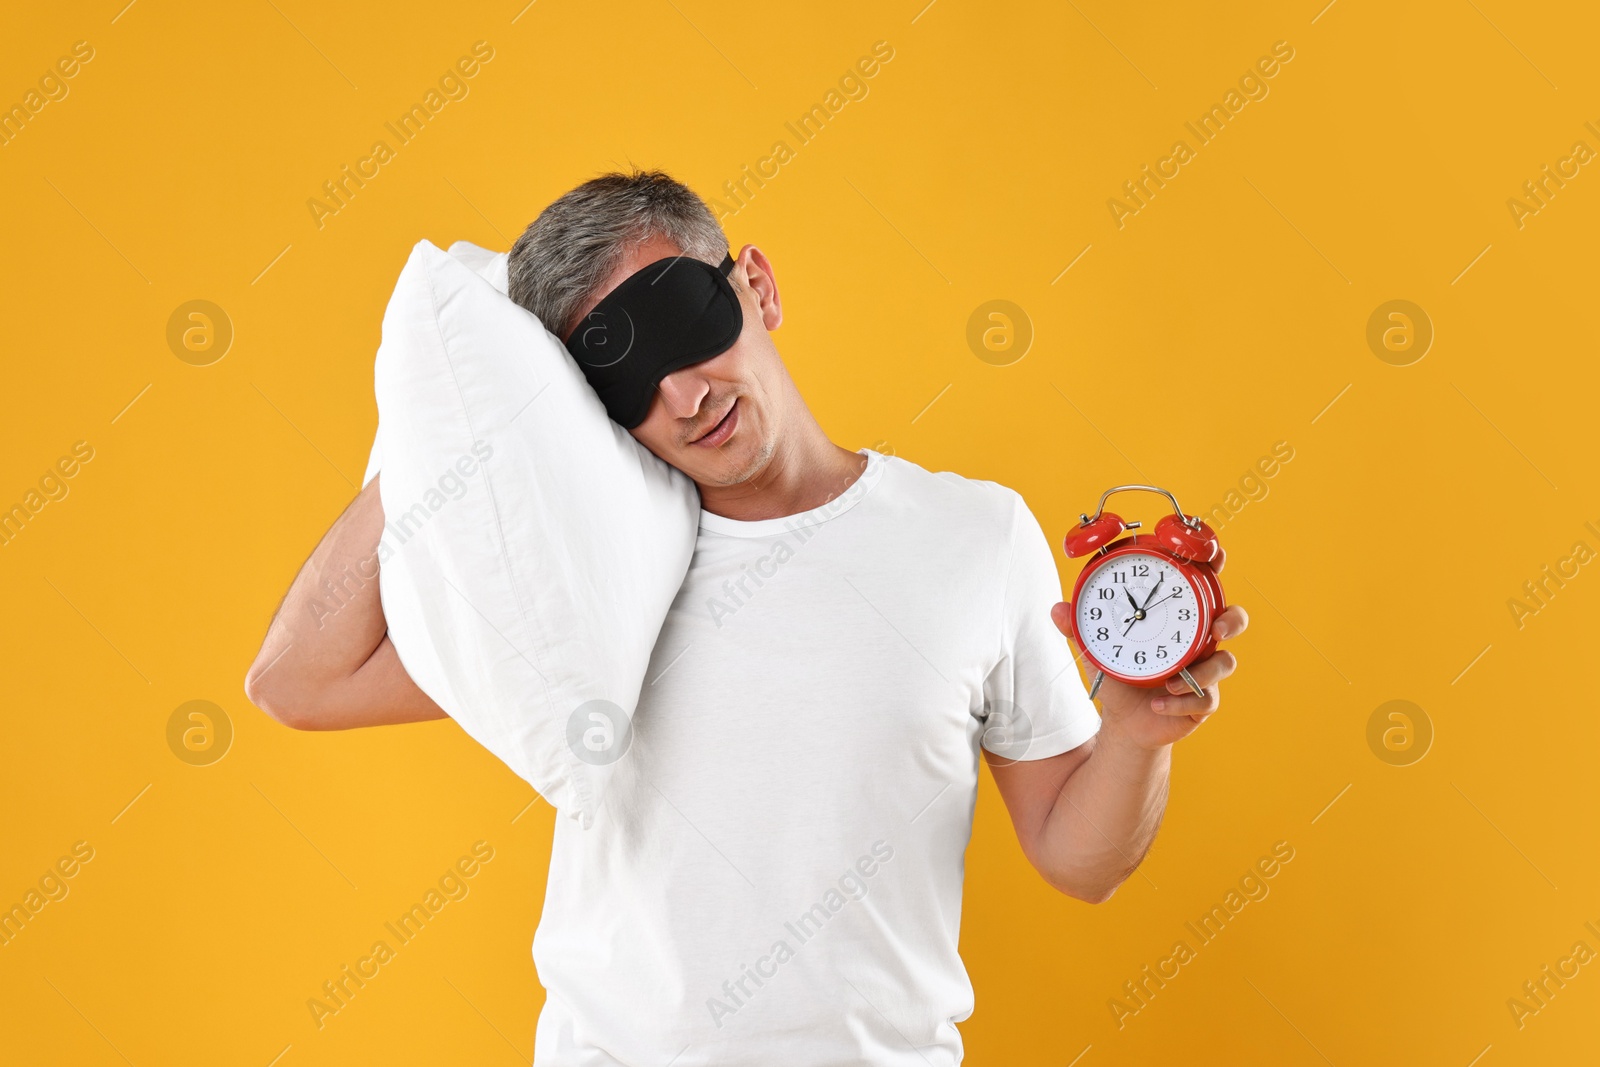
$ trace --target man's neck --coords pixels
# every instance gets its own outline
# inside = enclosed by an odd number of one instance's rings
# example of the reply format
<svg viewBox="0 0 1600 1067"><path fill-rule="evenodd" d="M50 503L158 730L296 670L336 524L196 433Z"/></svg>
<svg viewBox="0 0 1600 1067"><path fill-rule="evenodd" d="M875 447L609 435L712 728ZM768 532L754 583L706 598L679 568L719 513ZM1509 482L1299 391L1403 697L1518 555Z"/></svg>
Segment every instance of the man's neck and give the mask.
<svg viewBox="0 0 1600 1067"><path fill-rule="evenodd" d="M710 513L740 521L754 521L791 516L816 508L845 492L865 471L868 457L832 443L808 412L800 427L780 437L768 462L756 475L735 485L700 485L701 504Z"/></svg>

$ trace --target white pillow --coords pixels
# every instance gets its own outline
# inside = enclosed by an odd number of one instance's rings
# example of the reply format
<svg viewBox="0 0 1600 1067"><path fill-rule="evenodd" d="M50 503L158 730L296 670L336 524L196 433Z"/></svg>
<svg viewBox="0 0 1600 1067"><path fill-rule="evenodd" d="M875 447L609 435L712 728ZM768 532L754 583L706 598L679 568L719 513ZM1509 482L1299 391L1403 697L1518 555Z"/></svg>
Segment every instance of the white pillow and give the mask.
<svg viewBox="0 0 1600 1067"><path fill-rule="evenodd" d="M508 294L508 252L496 253L465 241L458 241L449 246L449 254L471 269L502 294ZM367 485L381 468L381 418L380 430L376 432L362 484Z"/></svg>
<svg viewBox="0 0 1600 1067"><path fill-rule="evenodd" d="M508 294L508 252L495 253L465 241L457 241L449 247L449 254L476 272L502 294Z"/></svg>
<svg viewBox="0 0 1600 1067"><path fill-rule="evenodd" d="M447 254L424 240L415 246L387 307L375 372L381 443L375 442L367 480L382 467L380 493L387 522L379 550L381 593L391 639L411 679L467 731L562 812L589 826L614 765L631 743L631 720L657 634L687 570L698 525L699 499L692 481L654 456L611 419L562 344L504 293L506 258L460 241Z"/></svg>

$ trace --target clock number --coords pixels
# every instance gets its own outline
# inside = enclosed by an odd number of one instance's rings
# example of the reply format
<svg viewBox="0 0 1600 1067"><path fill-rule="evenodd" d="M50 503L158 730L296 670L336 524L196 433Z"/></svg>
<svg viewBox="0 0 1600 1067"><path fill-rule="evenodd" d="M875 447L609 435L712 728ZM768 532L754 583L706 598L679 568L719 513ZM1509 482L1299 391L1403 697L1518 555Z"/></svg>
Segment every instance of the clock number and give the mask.
<svg viewBox="0 0 1600 1067"><path fill-rule="evenodd" d="M1126 574L1122 571L1113 572L1113 582L1119 584L1126 584Z"/></svg>
<svg viewBox="0 0 1600 1067"><path fill-rule="evenodd" d="M1108 628L1104 627L1099 627L1096 632L1096 639L1102 641L1107 640L1109 636Z"/></svg>
<svg viewBox="0 0 1600 1067"><path fill-rule="evenodd" d="M1113 645L1114 653L1114 658L1120 658L1123 647L1122 645Z"/></svg>
<svg viewBox="0 0 1600 1067"><path fill-rule="evenodd" d="M1175 643L1183 643L1183 639L1180 631L1175 631L1173 639Z"/></svg>
<svg viewBox="0 0 1600 1067"><path fill-rule="evenodd" d="M1191 610L1187 608L1183 608L1179 610L1178 616L1181 621L1189 621L1191 618Z"/></svg>
<svg viewBox="0 0 1600 1067"><path fill-rule="evenodd" d="M1097 607L1092 607L1089 611L1089 616L1091 620L1097 621L1101 618L1103 613L1101 609Z"/></svg>
<svg viewBox="0 0 1600 1067"><path fill-rule="evenodd" d="M1134 655L1134 662L1137 664L1143 664L1146 660L1146 654L1144 650L1137 650Z"/></svg>
<svg viewBox="0 0 1600 1067"><path fill-rule="evenodd" d="M1165 645L1157 645L1156 655L1158 659L1164 659L1168 657L1167 651Z"/></svg>
<svg viewBox="0 0 1600 1067"><path fill-rule="evenodd" d="M1149 564L1135 564L1132 568L1133 575L1137 577L1149 577Z"/></svg>
<svg viewBox="0 0 1600 1067"><path fill-rule="evenodd" d="M1114 599L1114 592L1108 588L1102 588L1097 591L1097 595L1098 599Z"/></svg>

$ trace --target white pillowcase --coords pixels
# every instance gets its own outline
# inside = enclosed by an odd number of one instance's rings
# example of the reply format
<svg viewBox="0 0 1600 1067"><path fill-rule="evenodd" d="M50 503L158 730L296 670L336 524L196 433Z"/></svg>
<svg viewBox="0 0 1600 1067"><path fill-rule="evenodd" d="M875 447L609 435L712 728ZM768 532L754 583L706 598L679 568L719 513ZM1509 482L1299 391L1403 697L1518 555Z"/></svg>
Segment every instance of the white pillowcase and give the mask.
<svg viewBox="0 0 1600 1067"><path fill-rule="evenodd" d="M391 640L411 678L467 732L512 768L558 810L589 826L612 770L631 742L631 722L655 639L686 573L698 528L699 500L693 482L646 450L612 420L562 344L505 294L506 257L460 241L447 254L426 240L415 245L387 307L374 376L380 427L366 479L383 469L380 493L387 522L380 546L380 588Z"/></svg>
<svg viewBox="0 0 1600 1067"><path fill-rule="evenodd" d="M458 241L449 246L449 254L474 271L500 293L508 295L508 268L509 252L496 253L465 241ZM367 485L381 468L381 418L379 431L375 436L362 484Z"/></svg>

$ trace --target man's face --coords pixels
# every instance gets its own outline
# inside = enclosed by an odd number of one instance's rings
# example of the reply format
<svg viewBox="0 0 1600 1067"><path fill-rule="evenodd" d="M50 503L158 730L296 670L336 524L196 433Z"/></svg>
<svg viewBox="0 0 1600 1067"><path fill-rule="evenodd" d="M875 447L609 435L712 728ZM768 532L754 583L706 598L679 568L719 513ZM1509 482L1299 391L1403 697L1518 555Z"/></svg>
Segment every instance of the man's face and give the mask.
<svg viewBox="0 0 1600 1067"><path fill-rule="evenodd" d="M771 460L779 436L786 372L769 333L781 323L781 307L770 265L760 250L748 245L741 251L729 281L739 298L743 314L743 329L732 347L717 356L669 374L660 381L644 421L629 432L650 451L703 486L729 486L744 483L759 474ZM582 308L576 322L626 278L652 262L681 253L671 241L657 238L631 249L617 269Z"/></svg>

